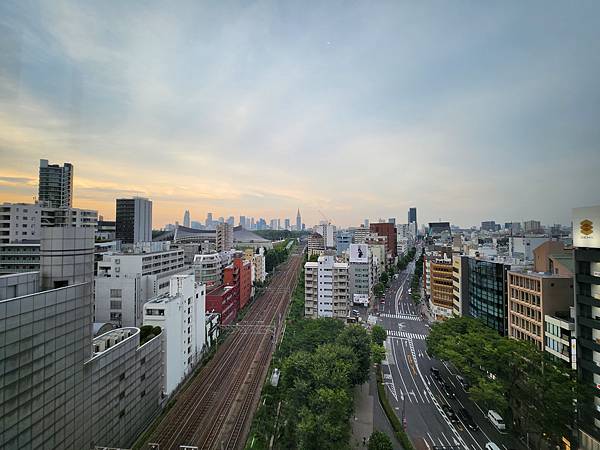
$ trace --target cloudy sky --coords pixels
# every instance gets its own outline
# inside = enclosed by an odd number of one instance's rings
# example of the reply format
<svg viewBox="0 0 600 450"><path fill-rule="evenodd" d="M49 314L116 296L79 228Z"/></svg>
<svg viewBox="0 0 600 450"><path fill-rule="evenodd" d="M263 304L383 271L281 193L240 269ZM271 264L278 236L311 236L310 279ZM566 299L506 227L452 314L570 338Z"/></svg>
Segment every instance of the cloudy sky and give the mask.
<svg viewBox="0 0 600 450"><path fill-rule="evenodd" d="M75 206L98 209L106 218L114 217L114 198L139 194L153 198L155 227L182 219L184 209L191 209L192 219L204 219L209 210L218 216L293 217L299 207L308 226L326 216L341 226L360 223L364 218L395 217L404 222L408 206L418 206L420 222L441 218L463 226L489 219L500 221L538 219L546 223L569 223L571 207L600 203L600 3L595 1L563 2L533 1L414 1L239 2L229 1L4 1L0 3L0 201L30 201L35 194L38 159L75 164Z"/></svg>

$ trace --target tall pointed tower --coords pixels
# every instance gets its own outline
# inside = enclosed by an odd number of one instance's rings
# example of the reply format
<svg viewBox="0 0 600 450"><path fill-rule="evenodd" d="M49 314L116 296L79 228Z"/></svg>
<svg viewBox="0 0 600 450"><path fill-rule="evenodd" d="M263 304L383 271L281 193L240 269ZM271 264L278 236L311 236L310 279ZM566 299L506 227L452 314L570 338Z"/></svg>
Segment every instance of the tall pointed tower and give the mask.
<svg viewBox="0 0 600 450"><path fill-rule="evenodd" d="M296 223L296 229L297 231L301 231L302 230L302 226L301 215L299 210L299 208L297 212Z"/></svg>

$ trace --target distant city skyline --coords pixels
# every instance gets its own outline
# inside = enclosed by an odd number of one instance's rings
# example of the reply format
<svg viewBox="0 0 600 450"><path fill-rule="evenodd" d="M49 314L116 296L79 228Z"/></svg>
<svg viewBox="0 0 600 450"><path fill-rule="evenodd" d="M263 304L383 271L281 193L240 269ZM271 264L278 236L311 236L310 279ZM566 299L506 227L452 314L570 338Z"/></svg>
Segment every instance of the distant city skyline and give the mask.
<svg viewBox="0 0 600 450"><path fill-rule="evenodd" d="M23 2L11 0L0 3L0 40L5 43L0 74L0 201L30 202L36 193L38 159L72 163L75 167L74 206L97 209L105 218L114 218L114 199L138 195L153 199L155 226L181 220L183 211L189 208L192 218L203 218L208 210L217 216L292 217L299 207L307 226L321 221L321 212L339 226L359 225L366 217L397 217L403 223L409 206L418 206L420 225L440 218L462 226L476 225L485 220L508 221L540 220L546 224L570 222L571 207L598 203L597 174L600 169L600 100L596 82L600 77L599 3L571 4L504 3L490 4L467 2L404 4L395 2L306 5L301 2L222 3L184 2L175 7L160 4L141 6L128 2Z"/></svg>

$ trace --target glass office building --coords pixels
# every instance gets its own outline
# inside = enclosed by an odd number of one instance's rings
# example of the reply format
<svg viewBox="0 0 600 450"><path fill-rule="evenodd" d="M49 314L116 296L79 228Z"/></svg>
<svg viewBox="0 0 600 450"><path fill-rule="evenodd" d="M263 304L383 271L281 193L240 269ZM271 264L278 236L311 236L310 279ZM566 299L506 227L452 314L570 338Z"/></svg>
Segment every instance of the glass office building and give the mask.
<svg viewBox="0 0 600 450"><path fill-rule="evenodd" d="M501 262L475 258L468 258L468 269L467 284L469 303L468 310L468 314L473 317L481 320L488 326L494 329L501 335L506 336L508 328L508 315L507 272L511 269L511 265Z"/></svg>

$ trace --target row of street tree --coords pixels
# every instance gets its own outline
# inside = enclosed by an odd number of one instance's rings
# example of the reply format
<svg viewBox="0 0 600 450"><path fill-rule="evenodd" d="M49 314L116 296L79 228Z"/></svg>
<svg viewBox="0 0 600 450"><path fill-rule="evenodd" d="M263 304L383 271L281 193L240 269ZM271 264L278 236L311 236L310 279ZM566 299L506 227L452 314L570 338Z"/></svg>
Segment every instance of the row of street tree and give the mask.
<svg viewBox="0 0 600 450"><path fill-rule="evenodd" d="M563 436L571 436L576 416L576 405L583 399L591 394L584 385L578 383L574 372L561 361L556 361L546 352L538 350L532 343L503 337L476 319L465 317L457 317L433 325L427 340L428 351L437 358L451 362L470 383L469 393L472 399L486 408L498 411L513 428L517 435L529 435L531 444L540 448L545 439L552 445L558 445Z"/></svg>

